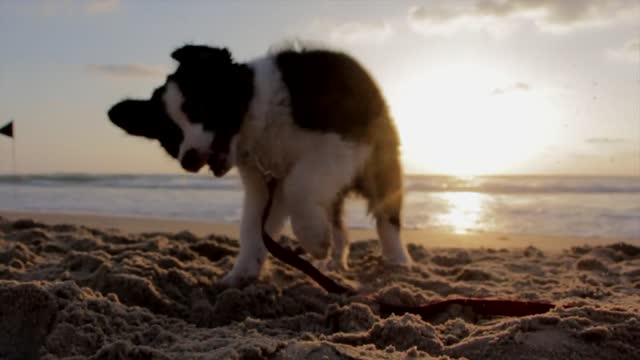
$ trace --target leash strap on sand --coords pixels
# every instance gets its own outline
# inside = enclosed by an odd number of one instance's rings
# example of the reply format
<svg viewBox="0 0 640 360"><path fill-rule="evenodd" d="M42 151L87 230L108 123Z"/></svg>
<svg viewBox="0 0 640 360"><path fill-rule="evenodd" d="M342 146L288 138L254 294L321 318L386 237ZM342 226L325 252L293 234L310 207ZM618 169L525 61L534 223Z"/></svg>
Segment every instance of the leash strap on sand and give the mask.
<svg viewBox="0 0 640 360"><path fill-rule="evenodd" d="M454 305L468 306L477 314L489 316L511 316L518 317L544 313L554 308L554 304L543 302L536 302L509 300L466 298L460 298L448 299L417 306L406 306L384 303L366 296L366 298L378 304L380 308L380 312L384 314L394 314L398 315L409 313L418 315L425 319L446 311L449 306ZM298 256L295 252L278 244L266 231L266 222L271 209L277 183L276 179L268 176L267 180L268 194L268 200L262 215L262 234L263 242L268 251L277 259L301 271L311 278L329 293L353 295L359 295L348 288L336 282L322 273L307 261Z"/></svg>
<svg viewBox="0 0 640 360"><path fill-rule="evenodd" d="M508 316L519 317L544 313L554 308L554 304L542 302L534 302L507 300L468 298L453 298L413 307L405 306L401 306L378 302L382 314L393 314L400 315L406 313L411 313L419 315L423 318L428 318L446 311L449 306L453 305L470 306L473 312L477 314L491 316Z"/></svg>

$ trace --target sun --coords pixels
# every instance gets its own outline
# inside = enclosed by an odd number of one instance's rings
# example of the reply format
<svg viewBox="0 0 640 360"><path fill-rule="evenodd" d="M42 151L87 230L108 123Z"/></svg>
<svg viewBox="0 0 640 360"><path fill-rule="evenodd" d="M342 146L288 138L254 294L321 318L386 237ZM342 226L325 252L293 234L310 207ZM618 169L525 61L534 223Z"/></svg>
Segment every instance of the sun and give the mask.
<svg viewBox="0 0 640 360"><path fill-rule="evenodd" d="M520 168L535 154L541 152L551 139L553 125L549 116L550 108L544 96L521 85L517 86L513 75L493 69L472 64L457 64L424 72L414 72L400 81L389 96L391 110L397 123L403 145L403 159L409 171L458 175L475 175L513 172Z"/></svg>

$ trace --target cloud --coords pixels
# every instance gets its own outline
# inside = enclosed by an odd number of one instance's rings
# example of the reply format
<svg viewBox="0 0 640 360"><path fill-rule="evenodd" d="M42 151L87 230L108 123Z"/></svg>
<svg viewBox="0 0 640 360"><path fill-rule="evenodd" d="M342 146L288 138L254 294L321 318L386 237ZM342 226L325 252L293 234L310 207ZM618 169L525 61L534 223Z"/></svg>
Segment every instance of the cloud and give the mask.
<svg viewBox="0 0 640 360"><path fill-rule="evenodd" d="M496 88L492 91L492 95L500 95L511 92L524 91L528 91L532 88L529 84L522 82L518 82L506 87Z"/></svg>
<svg viewBox="0 0 640 360"><path fill-rule="evenodd" d="M363 22L357 21L338 23L320 20L312 23L311 27L312 31L323 34L327 34L332 42L345 43L380 43L385 41L392 36L393 32L392 26L388 22L382 21L373 21Z"/></svg>
<svg viewBox="0 0 640 360"><path fill-rule="evenodd" d="M640 1L634 0L503 0L468 0L466 1L434 1L426 5L412 8L409 13L409 24L414 31L427 35L449 34L461 31L485 31L495 35L499 35L507 33L517 26L527 22L532 23L541 31L559 33L592 26L603 26L620 21L638 19L640 15Z"/></svg>
<svg viewBox="0 0 640 360"><path fill-rule="evenodd" d="M434 1L429 4L410 9L408 19L410 28L416 32L425 35L450 35L464 30L469 31L485 31L490 33L495 36L501 36L508 32L511 26L505 22L499 22L489 17L483 16L477 13L472 2L452 1L448 2L442 1Z"/></svg>
<svg viewBox="0 0 640 360"><path fill-rule="evenodd" d="M35 7L28 10L34 10L38 15L47 17L51 16L70 15L72 12L74 1L72 0L41 0L37 3L31 5Z"/></svg>
<svg viewBox="0 0 640 360"><path fill-rule="evenodd" d="M120 5L120 0L91 0L86 4L84 9L86 13L91 14L107 13L112 12L118 9Z"/></svg>
<svg viewBox="0 0 640 360"><path fill-rule="evenodd" d="M640 63L640 38L637 38L626 41L621 47L615 49L611 49L607 51L607 56L615 61L631 63L632 64L636 64Z"/></svg>
<svg viewBox="0 0 640 360"><path fill-rule="evenodd" d="M120 0L40 0L30 6L34 6L29 10L33 10L37 15L49 17L50 16L69 16L81 14L94 15L113 12L117 10L120 6Z"/></svg>
<svg viewBox="0 0 640 360"><path fill-rule="evenodd" d="M163 66L136 64L91 64L87 66L87 70L91 72L110 77L123 78L148 78L161 77L167 73L167 68Z"/></svg>
<svg viewBox="0 0 640 360"><path fill-rule="evenodd" d="M584 141L589 144L600 145L613 145L624 144L628 142L628 139L618 138L596 137L594 138L589 138Z"/></svg>

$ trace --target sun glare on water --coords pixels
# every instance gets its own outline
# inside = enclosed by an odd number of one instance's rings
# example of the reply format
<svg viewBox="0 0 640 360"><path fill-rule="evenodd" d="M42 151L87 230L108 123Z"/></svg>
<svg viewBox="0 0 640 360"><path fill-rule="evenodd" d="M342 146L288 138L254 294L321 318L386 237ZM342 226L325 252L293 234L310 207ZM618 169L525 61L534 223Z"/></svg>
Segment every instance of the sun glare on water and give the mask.
<svg viewBox="0 0 640 360"><path fill-rule="evenodd" d="M391 109L397 123L403 145L403 158L409 171L458 175L471 175L505 173L516 170L548 144L552 130L549 105L544 96L531 89L527 85L514 81L514 77L494 69L471 65L453 65L446 67L410 74L399 79L389 95Z"/></svg>
<svg viewBox="0 0 640 360"><path fill-rule="evenodd" d="M472 232L477 229L486 226L485 212L486 200L486 195L473 192L453 192L440 194L446 200L448 207L448 211L437 216L437 222L457 234L466 234Z"/></svg>

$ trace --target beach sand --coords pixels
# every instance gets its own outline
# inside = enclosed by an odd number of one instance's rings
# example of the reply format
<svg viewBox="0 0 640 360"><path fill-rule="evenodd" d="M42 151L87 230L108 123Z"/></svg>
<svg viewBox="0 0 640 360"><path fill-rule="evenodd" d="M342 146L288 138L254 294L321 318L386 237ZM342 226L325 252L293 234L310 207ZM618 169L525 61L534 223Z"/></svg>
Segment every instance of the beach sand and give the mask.
<svg viewBox="0 0 640 360"><path fill-rule="evenodd" d="M71 215L0 213L0 358L17 359L299 359L396 359L419 358L522 359L631 359L640 357L640 249L637 240L621 243L604 239L574 239L496 234L443 234L420 231L404 232L416 265L411 271L388 267L380 262L378 242L366 239L352 244L349 271L329 275L388 303L415 305L455 296L550 301L558 307L544 314L519 318L479 316L468 308L456 305L426 320L414 315L383 316L375 304L363 298L327 294L304 275L272 259L262 279L234 290L217 286L216 281L231 268L237 249L236 226L161 220ZM353 238L373 239L373 233L353 230ZM288 237L281 240L291 248L298 245Z"/></svg>

